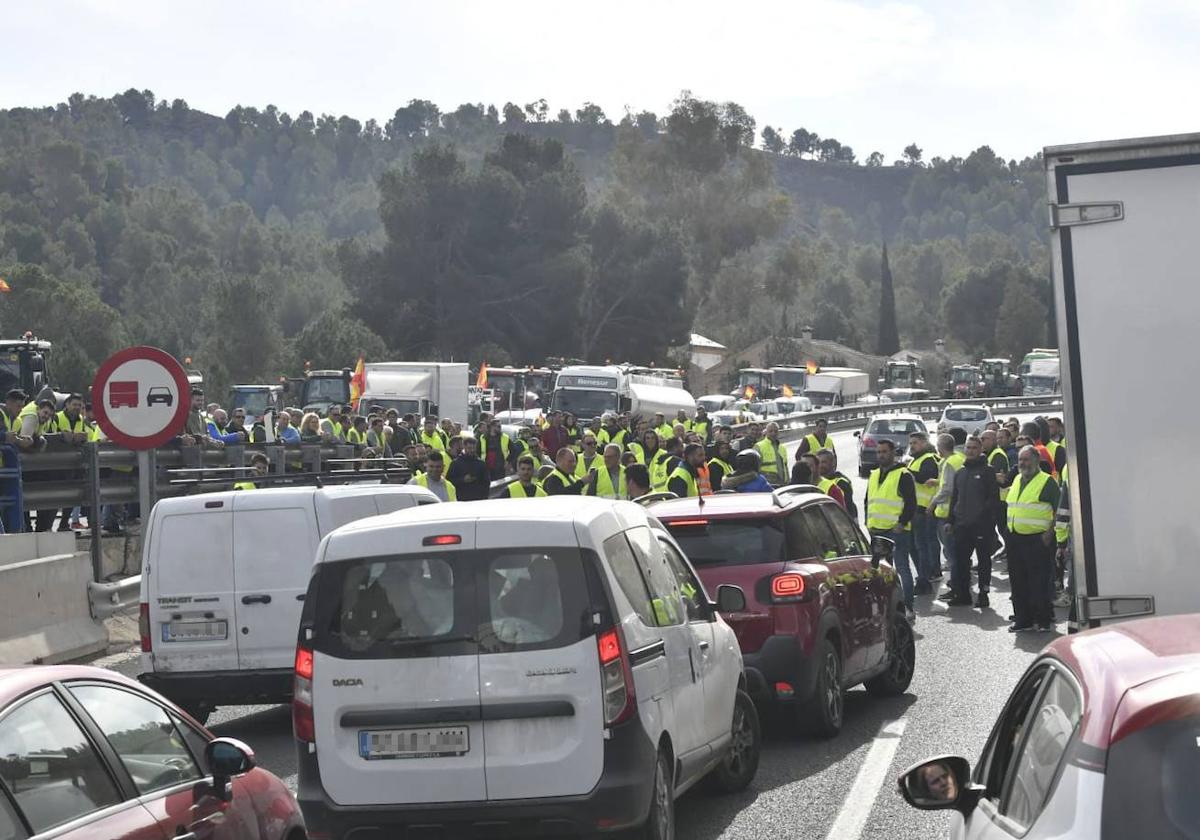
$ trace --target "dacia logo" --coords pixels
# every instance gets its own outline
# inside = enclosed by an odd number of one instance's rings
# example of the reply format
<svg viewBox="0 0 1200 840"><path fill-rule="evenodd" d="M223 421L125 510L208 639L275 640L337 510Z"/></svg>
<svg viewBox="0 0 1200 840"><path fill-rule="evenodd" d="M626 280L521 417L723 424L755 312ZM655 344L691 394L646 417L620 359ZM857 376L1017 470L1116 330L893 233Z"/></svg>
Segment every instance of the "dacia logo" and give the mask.
<svg viewBox="0 0 1200 840"><path fill-rule="evenodd" d="M354 678L338 679L336 678L332 680L332 685L335 687L360 687L364 685L362 678Z"/></svg>

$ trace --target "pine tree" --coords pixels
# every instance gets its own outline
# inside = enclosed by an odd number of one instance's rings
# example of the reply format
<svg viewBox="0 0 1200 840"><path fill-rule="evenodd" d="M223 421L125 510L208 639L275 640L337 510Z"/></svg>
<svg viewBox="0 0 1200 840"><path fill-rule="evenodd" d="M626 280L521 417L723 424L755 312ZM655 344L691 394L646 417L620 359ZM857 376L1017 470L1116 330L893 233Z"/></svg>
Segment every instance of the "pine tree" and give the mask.
<svg viewBox="0 0 1200 840"><path fill-rule="evenodd" d="M900 347L896 314L895 298L893 280L888 260L887 247L885 243L882 250L881 267L881 280L878 339L877 351L880 355L889 356L899 351Z"/></svg>

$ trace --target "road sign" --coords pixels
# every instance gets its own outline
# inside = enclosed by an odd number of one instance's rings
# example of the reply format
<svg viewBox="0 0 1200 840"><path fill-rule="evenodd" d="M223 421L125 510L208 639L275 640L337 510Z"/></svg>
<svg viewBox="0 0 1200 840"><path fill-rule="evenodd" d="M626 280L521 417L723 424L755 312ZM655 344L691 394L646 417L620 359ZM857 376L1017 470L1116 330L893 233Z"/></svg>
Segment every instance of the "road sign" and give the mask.
<svg viewBox="0 0 1200 840"><path fill-rule="evenodd" d="M173 356L155 347L139 346L123 350L113 355L100 366L92 385L93 409L97 423L109 439L127 448L136 450L157 448L182 432L185 426L190 405L190 395L186 371Z"/></svg>

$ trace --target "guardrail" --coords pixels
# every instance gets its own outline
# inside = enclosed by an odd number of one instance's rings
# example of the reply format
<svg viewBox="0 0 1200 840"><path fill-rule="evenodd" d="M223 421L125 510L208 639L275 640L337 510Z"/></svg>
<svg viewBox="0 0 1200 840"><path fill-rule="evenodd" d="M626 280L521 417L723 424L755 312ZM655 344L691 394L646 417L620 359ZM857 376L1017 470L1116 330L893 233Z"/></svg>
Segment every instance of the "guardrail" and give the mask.
<svg viewBox="0 0 1200 840"><path fill-rule="evenodd" d="M768 422L777 422L783 432L791 432L814 427L817 420L825 419L830 432L860 426L874 416L899 413L914 414L926 418L940 415L946 407L953 405L987 405L993 412L1018 413L1028 413L1032 409L1039 411L1061 410L1063 406L1062 395L991 398L976 400L928 400L901 402L874 402L858 403L843 407L823 409L756 421L760 426ZM747 423L733 426L734 432L745 431L751 424Z"/></svg>
<svg viewBox="0 0 1200 840"><path fill-rule="evenodd" d="M141 574L106 583L94 581L88 581L88 597L92 618L103 620L121 611L138 605L140 594Z"/></svg>

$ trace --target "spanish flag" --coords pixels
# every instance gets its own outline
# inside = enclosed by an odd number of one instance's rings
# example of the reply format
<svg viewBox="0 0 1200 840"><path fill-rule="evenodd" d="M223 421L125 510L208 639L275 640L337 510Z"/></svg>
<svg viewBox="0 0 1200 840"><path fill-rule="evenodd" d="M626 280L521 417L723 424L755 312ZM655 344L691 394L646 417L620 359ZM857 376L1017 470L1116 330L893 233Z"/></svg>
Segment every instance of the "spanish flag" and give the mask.
<svg viewBox="0 0 1200 840"><path fill-rule="evenodd" d="M788 384L783 384L781 388L781 392L784 397L790 398L794 397L794 393L792 388Z"/></svg>
<svg viewBox="0 0 1200 840"><path fill-rule="evenodd" d="M819 368L815 361L810 360L806 362L806 370L808 374L816 374Z"/></svg>
<svg viewBox="0 0 1200 840"><path fill-rule="evenodd" d="M478 375L476 385L479 389L487 389L488 385L488 367L485 361L483 362L480 367Z"/></svg>
<svg viewBox="0 0 1200 840"><path fill-rule="evenodd" d="M743 395L745 399L754 399L755 395L755 388L751 385L746 385L744 390Z"/></svg>
<svg viewBox="0 0 1200 840"><path fill-rule="evenodd" d="M358 403L365 389L365 360L363 354L360 353L356 366L350 380L350 387L351 403L358 411Z"/></svg>
<svg viewBox="0 0 1200 840"><path fill-rule="evenodd" d="M0 293L7 293L11 292L11 288L4 278L0 278Z"/></svg>

